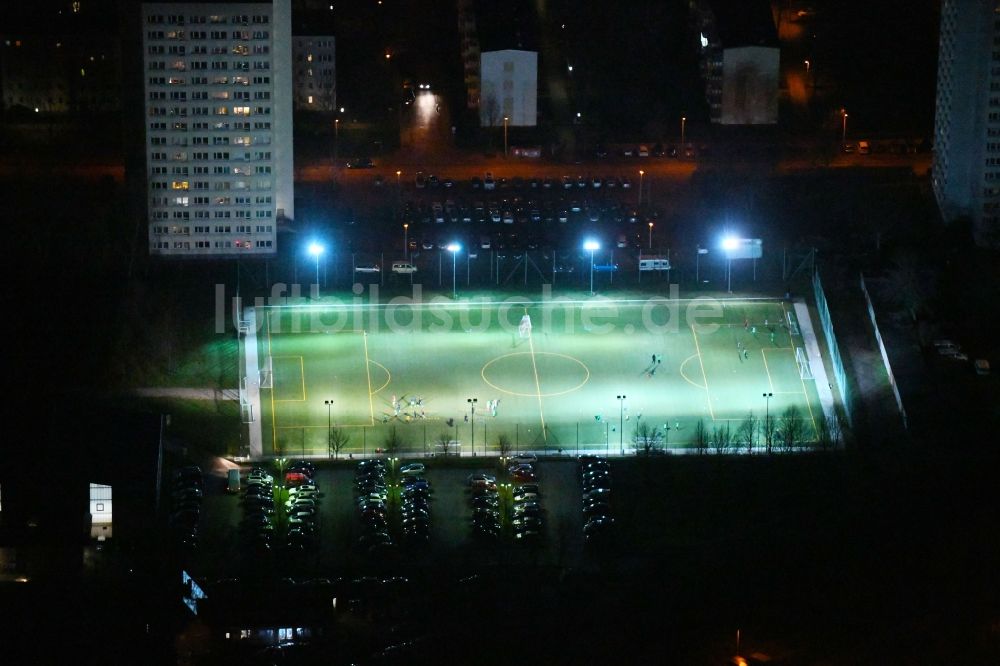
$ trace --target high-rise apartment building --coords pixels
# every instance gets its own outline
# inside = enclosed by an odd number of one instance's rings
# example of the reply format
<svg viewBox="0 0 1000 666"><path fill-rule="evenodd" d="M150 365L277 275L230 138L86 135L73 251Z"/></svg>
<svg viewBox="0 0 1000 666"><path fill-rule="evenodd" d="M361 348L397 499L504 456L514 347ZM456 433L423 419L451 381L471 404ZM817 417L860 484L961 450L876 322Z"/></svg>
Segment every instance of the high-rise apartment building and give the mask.
<svg viewBox="0 0 1000 666"><path fill-rule="evenodd" d="M296 35L293 40L294 84L294 108L298 110L332 113L336 108L335 45L335 37L331 35L324 36L316 35Z"/></svg>
<svg viewBox="0 0 1000 666"><path fill-rule="evenodd" d="M776 31L769 5L761 0L688 0L693 30L699 42L699 65L711 122L726 125L759 125L776 124L778 120L778 96L780 53Z"/></svg>
<svg viewBox="0 0 1000 666"><path fill-rule="evenodd" d="M948 223L963 217L970 219L977 243L985 245L1000 245L1000 3L996 0L943 0L941 13L932 186L943 217Z"/></svg>
<svg viewBox="0 0 1000 666"><path fill-rule="evenodd" d="M143 5L145 103L149 244L151 255L199 257L275 254L278 221L294 218L292 122L291 10L289 0L247 3L151 3Z"/></svg>
<svg viewBox="0 0 1000 666"><path fill-rule="evenodd" d="M485 51L481 53L480 77L481 93L479 108L481 126L488 127L502 126L506 117L510 126L533 127L537 125L537 52L509 49L497 51Z"/></svg>

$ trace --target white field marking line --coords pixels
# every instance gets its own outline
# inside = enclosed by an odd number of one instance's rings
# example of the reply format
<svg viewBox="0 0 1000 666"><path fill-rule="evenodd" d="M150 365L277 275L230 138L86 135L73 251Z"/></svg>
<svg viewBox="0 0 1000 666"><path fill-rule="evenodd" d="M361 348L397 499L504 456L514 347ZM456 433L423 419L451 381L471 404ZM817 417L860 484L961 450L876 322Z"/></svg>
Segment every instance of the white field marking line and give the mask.
<svg viewBox="0 0 1000 666"><path fill-rule="evenodd" d="M715 422L714 411L711 402L711 396L707 382L707 375L704 368L703 359L700 351L700 347L695 329L691 324L690 329L694 338L695 343L700 365L702 370L706 394L706 398L711 418Z"/></svg>
<svg viewBox="0 0 1000 666"><path fill-rule="evenodd" d="M539 405L540 417L543 433L543 441L547 441L547 434L545 424L541 390L540 389L540 384L535 357L535 353L533 347L533 341L531 333L529 331L528 339L536 385L536 393ZM525 312L527 315L527 308L525 308Z"/></svg>
<svg viewBox="0 0 1000 666"><path fill-rule="evenodd" d="M620 299L603 301L577 300L523 301L506 302L502 301L482 301L447 303L416 303L400 304L390 303L368 304L307 304L285 305L263 305L259 308L279 311L283 309L292 310L303 310L384 309L391 306L398 309L413 308L423 309L432 307L446 309L465 309L476 306L541 307L559 305L590 305L597 307L625 304L645 304L651 299ZM703 302L719 302L728 305L772 303L783 303L780 299L772 297L755 297L736 299L730 299L706 297L671 299L657 297L658 302L674 303Z"/></svg>
<svg viewBox="0 0 1000 666"><path fill-rule="evenodd" d="M375 425L372 388L370 372L370 362L368 353L367 338L367 334L365 331L363 334L365 357L365 365L368 384L368 388L370 409L370 416L371 426Z"/></svg>
<svg viewBox="0 0 1000 666"><path fill-rule="evenodd" d="M802 378L802 374L800 371L799 376L799 380L802 384L802 393L806 398L806 408L809 412L809 419L812 423L813 427L813 439L819 439L819 431L816 427L816 418L812 412L812 406L809 402L809 394L806 390L806 380ZM782 300L781 307L781 316L782 320L788 320L788 314L785 310L785 304ZM789 340L791 340L791 331L789 331ZM795 352L793 351L791 356L795 357ZM794 359L798 364L798 358ZM800 327L799 332L801 333L802 329ZM795 347L794 343L791 347Z"/></svg>
<svg viewBox="0 0 1000 666"><path fill-rule="evenodd" d="M275 409L275 404L273 382L272 376L272 387L270 391L270 395L272 411L271 413L272 427L272 452L277 453L277 448L276 425L277 415ZM271 313L268 311L266 320L268 349L268 354L273 360L271 337Z"/></svg>

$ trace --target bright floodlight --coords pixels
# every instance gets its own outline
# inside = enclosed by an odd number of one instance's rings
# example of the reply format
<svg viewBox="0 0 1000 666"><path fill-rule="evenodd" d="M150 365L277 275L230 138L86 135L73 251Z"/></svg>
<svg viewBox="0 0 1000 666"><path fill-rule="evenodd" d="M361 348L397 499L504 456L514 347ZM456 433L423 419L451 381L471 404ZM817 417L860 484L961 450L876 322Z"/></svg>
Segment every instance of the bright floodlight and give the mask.
<svg viewBox="0 0 1000 666"><path fill-rule="evenodd" d="M731 251L737 249L739 246L739 241L736 237L728 236L722 240L722 246L724 250Z"/></svg>
<svg viewBox="0 0 1000 666"><path fill-rule="evenodd" d="M450 252L454 253L458 252L461 248L460 244L455 243L451 243L445 248Z"/></svg>
<svg viewBox="0 0 1000 666"><path fill-rule="evenodd" d="M314 241L309 244L308 249L308 253L313 256L317 257L323 253L325 249L323 245L319 243Z"/></svg>
<svg viewBox="0 0 1000 666"><path fill-rule="evenodd" d="M600 246L598 242L593 240L588 240L583 244L584 249L588 251L594 251L598 250Z"/></svg>

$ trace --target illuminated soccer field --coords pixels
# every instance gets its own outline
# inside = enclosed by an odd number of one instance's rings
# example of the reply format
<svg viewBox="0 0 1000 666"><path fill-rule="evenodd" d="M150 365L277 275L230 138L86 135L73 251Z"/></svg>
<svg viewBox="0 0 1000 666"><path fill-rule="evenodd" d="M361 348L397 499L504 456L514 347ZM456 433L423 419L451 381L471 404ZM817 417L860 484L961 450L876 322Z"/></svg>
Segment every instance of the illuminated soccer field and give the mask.
<svg viewBox="0 0 1000 666"><path fill-rule="evenodd" d="M382 448L389 430L394 427L404 443L401 453L440 453L442 437L451 441L450 452L496 454L498 436L506 435L516 449L546 452L586 450L633 451L638 423L657 430L659 447L679 448L695 446L700 421L708 434L727 425L734 436L750 411L762 420L766 411L777 420L797 419L799 442L814 441L822 415L818 395L804 358L795 315L787 304L779 300L721 301L702 299L691 301L581 301L345 307L303 306L259 308L258 352L262 364L272 367L272 387L261 389L264 454L327 454L328 423L351 437L340 455ZM525 314L531 318L531 334L518 330ZM474 419L468 400L476 398Z"/></svg>

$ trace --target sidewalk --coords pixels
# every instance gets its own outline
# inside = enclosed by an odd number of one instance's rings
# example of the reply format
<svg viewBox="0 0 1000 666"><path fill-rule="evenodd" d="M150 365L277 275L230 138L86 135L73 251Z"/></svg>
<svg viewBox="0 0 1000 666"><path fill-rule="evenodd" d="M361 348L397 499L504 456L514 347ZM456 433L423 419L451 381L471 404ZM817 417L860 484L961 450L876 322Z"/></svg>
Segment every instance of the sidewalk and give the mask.
<svg viewBox="0 0 1000 666"><path fill-rule="evenodd" d="M226 400L239 401L239 392L237 388L225 389L191 388L178 387L174 388L164 388L155 387L151 388L135 388L135 394L141 397L154 398L170 398L196 400Z"/></svg>

